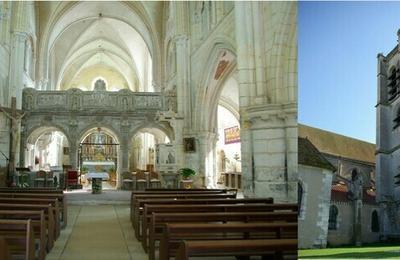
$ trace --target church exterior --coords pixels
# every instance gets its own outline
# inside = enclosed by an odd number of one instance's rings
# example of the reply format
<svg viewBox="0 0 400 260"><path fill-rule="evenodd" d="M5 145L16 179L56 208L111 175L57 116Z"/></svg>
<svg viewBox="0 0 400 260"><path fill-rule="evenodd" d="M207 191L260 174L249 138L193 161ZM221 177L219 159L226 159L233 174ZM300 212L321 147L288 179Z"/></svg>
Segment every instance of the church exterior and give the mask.
<svg viewBox="0 0 400 260"><path fill-rule="evenodd" d="M299 248L323 248L328 246L359 245L366 243L378 242L380 238L379 218L380 220L379 206L376 201L375 178L375 146L376 145L305 125L299 125L299 191L300 212L299 217Z"/></svg>
<svg viewBox="0 0 400 260"><path fill-rule="evenodd" d="M400 45L396 45L394 49L387 55L378 54L378 70L377 74L378 82L378 98L376 107L377 123L376 132L377 130L376 149L376 166L377 178L376 182L377 188L377 201L380 207L380 212L382 216L380 226L383 239L397 238L400 237L400 150L400 124ZM400 31L398 31L398 36L400 40Z"/></svg>

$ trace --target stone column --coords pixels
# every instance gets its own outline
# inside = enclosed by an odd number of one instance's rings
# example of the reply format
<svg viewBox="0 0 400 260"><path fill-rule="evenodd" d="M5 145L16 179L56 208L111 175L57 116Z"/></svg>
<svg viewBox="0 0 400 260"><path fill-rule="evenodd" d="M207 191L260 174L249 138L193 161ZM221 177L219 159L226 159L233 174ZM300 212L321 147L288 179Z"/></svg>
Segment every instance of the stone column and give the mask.
<svg viewBox="0 0 400 260"><path fill-rule="evenodd" d="M175 40L176 42L176 51L177 57L176 61L177 69L177 105L177 111L179 116L183 116L185 119L185 128L190 128L191 122L191 94L189 84L189 69L190 64L189 59L189 47L188 36L181 34L183 35L176 36Z"/></svg>
<svg viewBox="0 0 400 260"><path fill-rule="evenodd" d="M216 150L215 150L217 138L217 134L212 132L203 132L198 135L199 137L199 148L198 146L199 152L199 171L201 175L199 177L205 177L205 186L208 188L217 188L216 160Z"/></svg>
<svg viewBox="0 0 400 260"><path fill-rule="evenodd" d="M72 169L77 169L78 167L78 141L74 140L70 140L69 150L70 164L72 167Z"/></svg>

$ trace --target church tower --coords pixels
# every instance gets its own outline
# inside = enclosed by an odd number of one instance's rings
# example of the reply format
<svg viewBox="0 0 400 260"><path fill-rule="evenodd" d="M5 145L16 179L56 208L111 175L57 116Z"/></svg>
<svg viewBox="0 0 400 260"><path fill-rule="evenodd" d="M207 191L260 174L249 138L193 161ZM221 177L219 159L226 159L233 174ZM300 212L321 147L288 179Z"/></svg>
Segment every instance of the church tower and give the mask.
<svg viewBox="0 0 400 260"><path fill-rule="evenodd" d="M387 239L395 236L400 238L400 29L397 34L398 36L398 44L390 53L385 56L382 54L378 54L378 71L377 75L378 87L378 98L376 108L377 117L376 154L376 165L377 179L376 177L377 201L380 206L380 231L383 238Z"/></svg>

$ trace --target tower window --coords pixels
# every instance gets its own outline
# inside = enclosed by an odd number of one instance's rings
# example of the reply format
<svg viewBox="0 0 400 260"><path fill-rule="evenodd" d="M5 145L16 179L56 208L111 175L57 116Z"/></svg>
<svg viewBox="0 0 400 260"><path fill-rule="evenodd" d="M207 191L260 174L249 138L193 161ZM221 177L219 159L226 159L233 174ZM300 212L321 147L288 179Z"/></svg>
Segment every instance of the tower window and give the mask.
<svg viewBox="0 0 400 260"><path fill-rule="evenodd" d="M395 68L391 69L388 79L388 100L391 101L396 97L399 92L400 86L399 87L400 79L400 72L399 68Z"/></svg>

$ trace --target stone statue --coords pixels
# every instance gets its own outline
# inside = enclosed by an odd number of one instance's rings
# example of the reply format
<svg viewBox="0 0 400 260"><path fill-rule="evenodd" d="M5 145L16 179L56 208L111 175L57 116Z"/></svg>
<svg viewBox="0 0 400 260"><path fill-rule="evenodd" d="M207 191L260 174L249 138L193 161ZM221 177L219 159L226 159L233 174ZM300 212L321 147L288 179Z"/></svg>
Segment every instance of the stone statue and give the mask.
<svg viewBox="0 0 400 260"><path fill-rule="evenodd" d="M104 80L98 79L95 83L94 90L97 91L106 91L106 85Z"/></svg>

